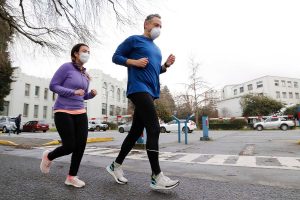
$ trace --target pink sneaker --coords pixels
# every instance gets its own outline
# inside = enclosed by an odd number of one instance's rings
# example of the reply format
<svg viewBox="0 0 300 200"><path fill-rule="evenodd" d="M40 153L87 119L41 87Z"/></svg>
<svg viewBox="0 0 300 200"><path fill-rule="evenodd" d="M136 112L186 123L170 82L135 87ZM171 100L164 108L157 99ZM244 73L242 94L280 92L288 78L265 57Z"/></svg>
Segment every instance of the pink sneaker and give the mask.
<svg viewBox="0 0 300 200"><path fill-rule="evenodd" d="M76 176L68 176L65 182L66 185L74 186L75 187L80 188L85 186L85 182L81 180Z"/></svg>
<svg viewBox="0 0 300 200"><path fill-rule="evenodd" d="M50 169L50 168L52 161L51 162L48 158L48 155L50 151L48 150L47 150L43 152L42 156L42 160L40 165L40 169L42 173L49 173Z"/></svg>

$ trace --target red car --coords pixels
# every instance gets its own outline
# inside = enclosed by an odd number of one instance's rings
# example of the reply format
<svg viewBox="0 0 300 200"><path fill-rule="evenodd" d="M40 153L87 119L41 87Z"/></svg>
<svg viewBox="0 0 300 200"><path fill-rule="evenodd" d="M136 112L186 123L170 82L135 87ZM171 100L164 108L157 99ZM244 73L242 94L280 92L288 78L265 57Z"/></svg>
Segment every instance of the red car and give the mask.
<svg viewBox="0 0 300 200"><path fill-rule="evenodd" d="M27 123L23 125L22 131L25 132L31 132L40 131L47 132L45 131L49 130L49 125L47 124L43 121L28 121Z"/></svg>

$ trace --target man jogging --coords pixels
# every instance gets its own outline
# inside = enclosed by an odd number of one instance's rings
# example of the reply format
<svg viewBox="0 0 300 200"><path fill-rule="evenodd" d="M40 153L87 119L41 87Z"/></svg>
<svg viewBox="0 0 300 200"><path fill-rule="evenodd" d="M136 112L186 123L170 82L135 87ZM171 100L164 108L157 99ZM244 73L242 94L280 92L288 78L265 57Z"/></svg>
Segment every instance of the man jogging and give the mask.
<svg viewBox="0 0 300 200"><path fill-rule="evenodd" d="M125 158L131 150L145 128L147 132L147 138L146 149L152 171L151 182L150 187L154 189L170 189L175 187L179 184L179 180L172 180L163 174L161 171L159 163L159 145L158 145L160 130L159 120L155 109L154 102L155 99L159 98L160 88L159 75L167 70L175 61L175 56L171 54L163 65L161 65L162 57L160 50L153 41L160 35L161 25L161 17L157 14L153 14L146 17L144 24L144 35L134 35L129 37L119 45L112 59L114 63L127 67L128 72L127 97L132 101L135 106L132 125L131 129L128 134L123 143L119 154L114 162L105 169L113 176L117 183L122 184L127 183L127 179L123 176L123 172L121 166Z"/></svg>

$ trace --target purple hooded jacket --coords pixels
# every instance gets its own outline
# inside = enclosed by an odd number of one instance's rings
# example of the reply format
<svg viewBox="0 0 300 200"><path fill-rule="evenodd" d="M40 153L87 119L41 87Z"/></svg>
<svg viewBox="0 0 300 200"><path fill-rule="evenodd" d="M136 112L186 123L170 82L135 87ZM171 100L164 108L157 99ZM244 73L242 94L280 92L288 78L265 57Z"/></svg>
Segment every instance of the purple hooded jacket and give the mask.
<svg viewBox="0 0 300 200"><path fill-rule="evenodd" d="M91 92L88 92L89 80L86 75L79 70L72 62L64 64L57 70L52 79L49 87L52 92L59 94L54 105L54 110L62 109L69 110L73 110L84 109L84 100L90 99L94 97ZM82 89L86 92L84 96L78 96L73 93L78 89Z"/></svg>

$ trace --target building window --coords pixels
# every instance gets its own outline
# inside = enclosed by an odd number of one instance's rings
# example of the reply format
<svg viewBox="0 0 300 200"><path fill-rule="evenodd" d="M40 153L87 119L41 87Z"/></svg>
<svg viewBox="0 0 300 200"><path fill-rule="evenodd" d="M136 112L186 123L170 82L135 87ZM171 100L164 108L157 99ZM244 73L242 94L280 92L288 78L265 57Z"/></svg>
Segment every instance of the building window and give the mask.
<svg viewBox="0 0 300 200"><path fill-rule="evenodd" d="M117 101L120 102L121 98L121 92L119 87L117 90Z"/></svg>
<svg viewBox="0 0 300 200"><path fill-rule="evenodd" d="M291 92L289 92L289 98L292 99L293 97L293 93Z"/></svg>
<svg viewBox="0 0 300 200"><path fill-rule="evenodd" d="M286 82L283 80L281 80L282 87L286 87Z"/></svg>
<svg viewBox="0 0 300 200"><path fill-rule="evenodd" d="M47 117L47 106L44 106L43 109L43 119L46 119Z"/></svg>
<svg viewBox="0 0 300 200"><path fill-rule="evenodd" d="M111 85L111 97L114 98L114 87L115 86Z"/></svg>
<svg viewBox="0 0 300 200"><path fill-rule="evenodd" d="M298 88L298 82L294 82L294 88Z"/></svg>
<svg viewBox="0 0 300 200"><path fill-rule="evenodd" d="M45 88L44 91L44 99L47 100L48 98L48 88Z"/></svg>
<svg viewBox="0 0 300 200"><path fill-rule="evenodd" d="M244 87L240 87L240 93L243 93L244 91Z"/></svg>
<svg viewBox="0 0 300 200"><path fill-rule="evenodd" d="M274 82L275 86L279 86L279 80L274 80Z"/></svg>
<svg viewBox="0 0 300 200"><path fill-rule="evenodd" d="M299 99L299 93L295 93L295 98L298 99Z"/></svg>
<svg viewBox="0 0 300 200"><path fill-rule="evenodd" d="M114 105L110 105L110 115L113 116L114 114Z"/></svg>
<svg viewBox="0 0 300 200"><path fill-rule="evenodd" d="M52 106L51 113L51 118L54 119L54 111Z"/></svg>
<svg viewBox="0 0 300 200"><path fill-rule="evenodd" d="M280 98L280 92L278 91L276 91L276 98Z"/></svg>
<svg viewBox="0 0 300 200"><path fill-rule="evenodd" d="M55 101L56 97L55 93L52 93L52 100Z"/></svg>
<svg viewBox="0 0 300 200"><path fill-rule="evenodd" d="M237 95L237 89L234 89L234 95Z"/></svg>
<svg viewBox="0 0 300 200"><path fill-rule="evenodd" d="M39 106L38 105L34 105L34 118L38 118L38 112Z"/></svg>
<svg viewBox="0 0 300 200"><path fill-rule="evenodd" d="M107 104L106 103L102 103L102 115L106 115L107 114L106 110L107 108Z"/></svg>
<svg viewBox="0 0 300 200"><path fill-rule="evenodd" d="M25 84L25 96L30 96L30 84Z"/></svg>
<svg viewBox="0 0 300 200"><path fill-rule="evenodd" d="M107 84L105 81L103 84L104 93L103 91L103 95L106 99L107 91L108 91Z"/></svg>
<svg viewBox="0 0 300 200"><path fill-rule="evenodd" d="M121 109L122 108L118 107L116 109L116 115L120 115L121 113Z"/></svg>
<svg viewBox="0 0 300 200"><path fill-rule="evenodd" d="M287 81L287 85L288 87L292 87L292 82L291 81Z"/></svg>
<svg viewBox="0 0 300 200"><path fill-rule="evenodd" d="M24 103L23 112L23 117L28 117L29 105L30 104Z"/></svg>
<svg viewBox="0 0 300 200"><path fill-rule="evenodd" d="M257 88L259 88L263 87L263 81L259 81L255 84L257 84Z"/></svg>
<svg viewBox="0 0 300 200"><path fill-rule="evenodd" d="M283 98L287 98L287 93L286 92L282 92L282 94Z"/></svg>
<svg viewBox="0 0 300 200"><path fill-rule="evenodd" d="M40 88L41 87L37 86L35 88L35 97L39 97L40 92Z"/></svg>
<svg viewBox="0 0 300 200"><path fill-rule="evenodd" d="M123 103L127 102L126 101L126 93L127 92L123 91Z"/></svg>
<svg viewBox="0 0 300 200"><path fill-rule="evenodd" d="M248 91L253 90L253 86L254 85L250 84L246 87L248 87Z"/></svg>
<svg viewBox="0 0 300 200"><path fill-rule="evenodd" d="M9 110L9 101L4 101L3 104L3 109L4 110L0 111L0 115L4 116L8 116L9 111L8 113Z"/></svg>

